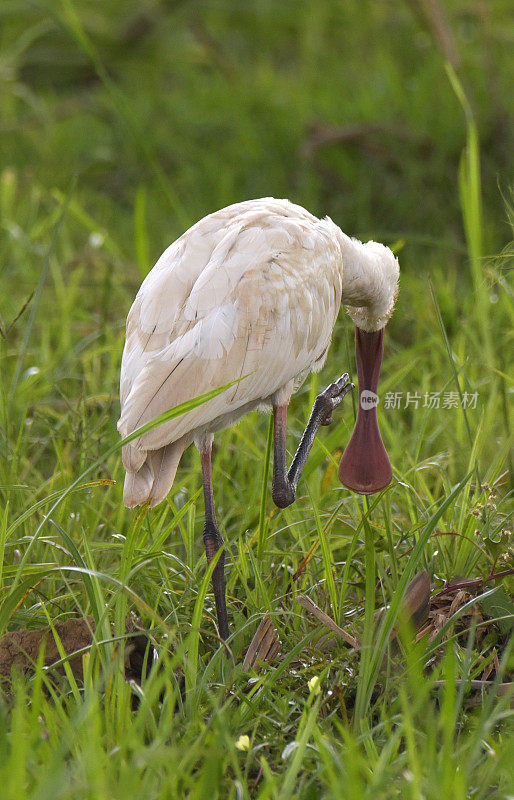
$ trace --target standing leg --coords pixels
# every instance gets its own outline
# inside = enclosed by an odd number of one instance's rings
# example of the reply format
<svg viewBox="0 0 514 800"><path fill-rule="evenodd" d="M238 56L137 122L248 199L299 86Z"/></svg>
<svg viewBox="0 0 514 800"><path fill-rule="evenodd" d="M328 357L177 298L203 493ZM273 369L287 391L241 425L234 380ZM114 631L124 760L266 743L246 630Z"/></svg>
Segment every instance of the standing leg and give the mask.
<svg viewBox="0 0 514 800"><path fill-rule="evenodd" d="M207 562L210 563L212 559L219 549L223 547L224 541L219 531L216 520L213 493L211 456L213 438L212 434L204 437L198 446L200 452L205 506L205 518L203 538L205 546ZM225 591L224 566L225 558L223 549L212 574L212 582L215 600L219 632L221 639L226 640L229 636L229 631L226 606Z"/></svg>
<svg viewBox="0 0 514 800"><path fill-rule="evenodd" d="M328 425L332 420L332 412L339 404L348 391L354 388L354 384L349 383L349 376L346 372L336 381L327 387L316 399L307 425L301 439L289 471L287 471L286 458L287 405L274 406L274 456L272 490L273 500L278 507L285 508L294 502L299 479L303 470L316 435L322 425Z"/></svg>

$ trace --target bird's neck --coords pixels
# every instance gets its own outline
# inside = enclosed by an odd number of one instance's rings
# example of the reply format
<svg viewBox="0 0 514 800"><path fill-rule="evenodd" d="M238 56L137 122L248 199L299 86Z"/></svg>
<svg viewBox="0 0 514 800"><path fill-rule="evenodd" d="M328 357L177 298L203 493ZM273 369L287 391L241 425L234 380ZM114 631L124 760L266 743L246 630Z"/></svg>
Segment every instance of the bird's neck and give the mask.
<svg viewBox="0 0 514 800"><path fill-rule="evenodd" d="M384 327L392 313L398 289L398 264L392 253L387 247L372 241L365 243L349 237L340 230L339 241L342 258L342 302L348 306L348 311L355 324L363 331L375 331Z"/></svg>

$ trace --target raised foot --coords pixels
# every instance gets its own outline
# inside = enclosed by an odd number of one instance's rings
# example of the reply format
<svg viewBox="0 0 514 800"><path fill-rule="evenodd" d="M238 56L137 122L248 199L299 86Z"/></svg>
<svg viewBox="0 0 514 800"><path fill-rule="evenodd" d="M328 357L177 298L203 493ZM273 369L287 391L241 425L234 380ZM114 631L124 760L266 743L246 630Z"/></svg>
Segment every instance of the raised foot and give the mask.
<svg viewBox="0 0 514 800"><path fill-rule="evenodd" d="M289 482L285 482L278 485L274 485L272 489L272 497L273 501L278 508L285 508L291 505L296 500L296 490Z"/></svg>
<svg viewBox="0 0 514 800"><path fill-rule="evenodd" d="M331 384L321 393L317 397L314 404L315 411L319 413L320 424L325 426L332 422L332 414L335 408L339 405L346 394L356 386L349 380L349 373L344 373L341 377Z"/></svg>

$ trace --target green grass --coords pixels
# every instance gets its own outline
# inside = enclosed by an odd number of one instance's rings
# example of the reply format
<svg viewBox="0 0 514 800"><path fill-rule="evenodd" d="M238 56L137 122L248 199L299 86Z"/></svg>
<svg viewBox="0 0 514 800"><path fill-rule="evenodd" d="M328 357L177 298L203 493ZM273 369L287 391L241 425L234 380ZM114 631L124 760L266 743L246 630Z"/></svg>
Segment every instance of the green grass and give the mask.
<svg viewBox="0 0 514 800"><path fill-rule="evenodd" d="M459 57L451 68L421 19L431 3L270 2L175 4L145 0L4 2L0 6L0 557L0 632L45 626L70 617L93 615L97 625L95 644L84 657L84 686L37 666L33 677L16 676L0 697L0 798L356 798L500 798L514 794L512 710L493 685L475 704L465 685L497 658L496 683L513 680L513 578L483 583L475 605L461 607L433 641L414 642L406 629L401 657L387 646L406 585L418 569L426 568L437 589L446 580L483 577L512 567L512 384L512 197L507 184L513 140L509 5L497 0L482 8L455 1L443 5ZM353 426L355 398L348 397L315 444L293 506L280 512L270 500L268 419L255 413L216 437L214 462L217 515L227 542L227 588L234 660L227 660L216 635L214 607L201 537L203 518L199 456L190 448L166 503L149 512L123 508L117 389L126 313L142 278L165 246L202 215L231 202L261 195L287 196L318 214L329 214L348 234L383 240L397 250L402 268L401 293L387 336L381 388L380 423L396 478L382 495L364 500L343 489L337 481L338 449L345 446ZM293 453L318 389L353 365L351 324L342 312L324 372L308 381L291 403L289 446ZM138 616L157 647L159 664L139 688L124 682L119 643L128 616ZM271 614L281 640L281 659L251 677L242 670L242 657L265 611ZM324 651L321 630L294 599L304 593L364 643L358 655L341 642ZM431 392L478 395L477 408L427 408L422 399ZM316 135L343 128L342 140L317 146ZM387 393L404 393L400 410L384 407ZM381 605L389 608L376 630L373 613ZM291 578L309 552L313 554L296 583ZM309 692L308 680L319 675L321 693ZM251 739L247 752L235 747L241 734ZM405 408L407 391L422 398Z"/></svg>

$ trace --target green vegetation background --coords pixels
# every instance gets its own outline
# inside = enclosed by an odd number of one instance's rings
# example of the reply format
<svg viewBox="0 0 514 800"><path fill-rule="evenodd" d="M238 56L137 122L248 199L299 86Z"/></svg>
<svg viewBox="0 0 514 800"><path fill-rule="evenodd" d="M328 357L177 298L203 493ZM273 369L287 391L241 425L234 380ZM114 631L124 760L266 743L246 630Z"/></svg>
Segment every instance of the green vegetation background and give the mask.
<svg viewBox="0 0 514 800"><path fill-rule="evenodd" d="M511 281L514 21L509 1L363 0L169 2L120 0L1 1L0 8L0 417L1 632L91 613L98 624L98 643L87 658L85 689L39 670L35 680L21 679L0 703L1 798L214 797L503 797L513 789L509 703L492 692L475 708L468 705L456 679L478 677L498 657L497 681L512 676L512 579L484 583L480 622L448 623L446 650L422 639L399 669L384 661L388 630L373 631L373 606L390 605L387 625L393 625L407 577L424 566L438 589L446 579L482 577L512 567L508 494L512 486L512 362L514 307ZM271 611L287 658L249 687L240 667L226 664L216 638L202 552L198 454L188 451L167 504L140 517L122 507L120 453L102 457L116 442L117 386L126 314L141 280L165 247L198 218L229 203L258 196L287 197L319 215L329 214L348 234L383 241L397 250L402 269L401 294L388 333L381 392L404 392L400 409L380 412L381 426L398 480L371 508L337 484L334 466L354 423L350 400L314 448L296 506L274 511L266 481L267 419L255 414L216 438L216 501L229 548L227 579L236 664L265 612ZM110 635L122 635L128 613L136 614L160 643L162 666L143 688L135 711ZM292 599L296 591L306 592L342 625L354 625L366 644L361 658L340 645L327 656L318 646L321 632ZM342 313L320 386L352 366L352 326ZM294 450L319 384L313 378L292 403L290 450ZM425 392L458 392L478 393L477 408L426 408ZM312 548L314 555L291 593L291 576ZM108 478L117 483L62 492L77 483ZM309 694L307 680L322 676L322 695ZM420 394L419 406L404 407L407 392ZM234 747L241 734L252 740L245 753ZM433 690L439 678L448 686L438 697Z"/></svg>

